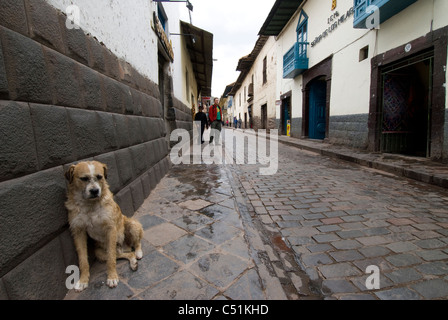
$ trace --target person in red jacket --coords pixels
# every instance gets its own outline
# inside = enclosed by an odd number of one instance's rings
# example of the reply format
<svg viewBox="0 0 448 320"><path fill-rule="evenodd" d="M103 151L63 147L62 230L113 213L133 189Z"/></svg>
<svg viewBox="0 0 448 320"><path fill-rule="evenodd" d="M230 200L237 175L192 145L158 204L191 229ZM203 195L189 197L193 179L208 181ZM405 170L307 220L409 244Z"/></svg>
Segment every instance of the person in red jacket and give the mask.
<svg viewBox="0 0 448 320"><path fill-rule="evenodd" d="M209 109L209 118L210 126L212 130L210 135L210 139L209 143L212 144L215 136L215 143L219 145L219 139L220 133L222 129L222 114L221 109L219 106L219 100L220 99L216 98L214 99L214 103Z"/></svg>

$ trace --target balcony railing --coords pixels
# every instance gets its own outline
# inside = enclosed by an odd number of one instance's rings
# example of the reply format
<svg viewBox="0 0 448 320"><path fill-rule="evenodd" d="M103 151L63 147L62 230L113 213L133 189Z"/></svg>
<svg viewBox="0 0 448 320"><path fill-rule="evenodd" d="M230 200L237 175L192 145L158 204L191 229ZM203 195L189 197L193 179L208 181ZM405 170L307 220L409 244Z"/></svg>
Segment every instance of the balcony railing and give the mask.
<svg viewBox="0 0 448 320"><path fill-rule="evenodd" d="M383 23L393 16L397 14L418 0L354 0L354 28L367 29L373 27L366 24L366 20L372 15L374 10L378 10L374 7L369 9L370 6L376 6L379 10L379 24Z"/></svg>
<svg viewBox="0 0 448 320"><path fill-rule="evenodd" d="M287 78L291 79L296 77L301 74L307 70L309 66L309 60L307 57L307 48L308 42L296 42L292 48L284 55L283 60L283 78Z"/></svg>

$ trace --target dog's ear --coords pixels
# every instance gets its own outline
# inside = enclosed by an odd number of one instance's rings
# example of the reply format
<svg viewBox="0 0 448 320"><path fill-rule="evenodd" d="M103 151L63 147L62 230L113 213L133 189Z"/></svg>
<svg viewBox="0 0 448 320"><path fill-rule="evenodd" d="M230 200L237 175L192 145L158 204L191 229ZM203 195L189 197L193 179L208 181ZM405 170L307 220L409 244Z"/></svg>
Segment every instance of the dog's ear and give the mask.
<svg viewBox="0 0 448 320"><path fill-rule="evenodd" d="M65 177L69 182L71 184L73 182L74 174L75 165L71 165L69 169L65 172Z"/></svg>
<svg viewBox="0 0 448 320"><path fill-rule="evenodd" d="M107 165L106 164L102 164L103 166L104 174L104 178L107 179Z"/></svg>

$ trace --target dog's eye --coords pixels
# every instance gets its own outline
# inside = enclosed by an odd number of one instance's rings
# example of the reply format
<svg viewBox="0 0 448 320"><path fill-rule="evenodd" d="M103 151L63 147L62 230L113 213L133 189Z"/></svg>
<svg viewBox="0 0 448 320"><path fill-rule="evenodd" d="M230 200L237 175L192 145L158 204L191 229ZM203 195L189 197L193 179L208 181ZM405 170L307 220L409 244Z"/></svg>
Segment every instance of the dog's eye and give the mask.
<svg viewBox="0 0 448 320"><path fill-rule="evenodd" d="M96 176L97 180L101 180L103 177L104 176L98 175Z"/></svg>
<svg viewBox="0 0 448 320"><path fill-rule="evenodd" d="M79 179L85 182L89 181L89 178L87 177L82 177Z"/></svg>

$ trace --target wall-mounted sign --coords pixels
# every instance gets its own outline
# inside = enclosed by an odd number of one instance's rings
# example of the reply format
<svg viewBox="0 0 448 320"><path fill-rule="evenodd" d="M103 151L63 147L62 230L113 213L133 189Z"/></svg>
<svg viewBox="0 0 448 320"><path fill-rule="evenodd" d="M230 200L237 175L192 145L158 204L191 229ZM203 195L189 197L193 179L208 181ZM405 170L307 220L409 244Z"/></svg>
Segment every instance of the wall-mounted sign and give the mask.
<svg viewBox="0 0 448 320"><path fill-rule="evenodd" d="M342 24L347 21L350 17L354 15L354 7L351 7L346 13L341 15L338 11L334 12L327 20L327 22L329 26L319 35L311 42L311 47L314 47L316 45L337 29L340 24Z"/></svg>
<svg viewBox="0 0 448 320"><path fill-rule="evenodd" d="M171 41L168 38L164 30L162 25L157 16L155 12L154 13L154 20L153 18L154 23L153 28L156 33L162 44L171 61L175 60L174 59L174 53Z"/></svg>
<svg viewBox="0 0 448 320"><path fill-rule="evenodd" d="M332 0L332 6L331 10L334 11L336 9L337 5L337 0Z"/></svg>

